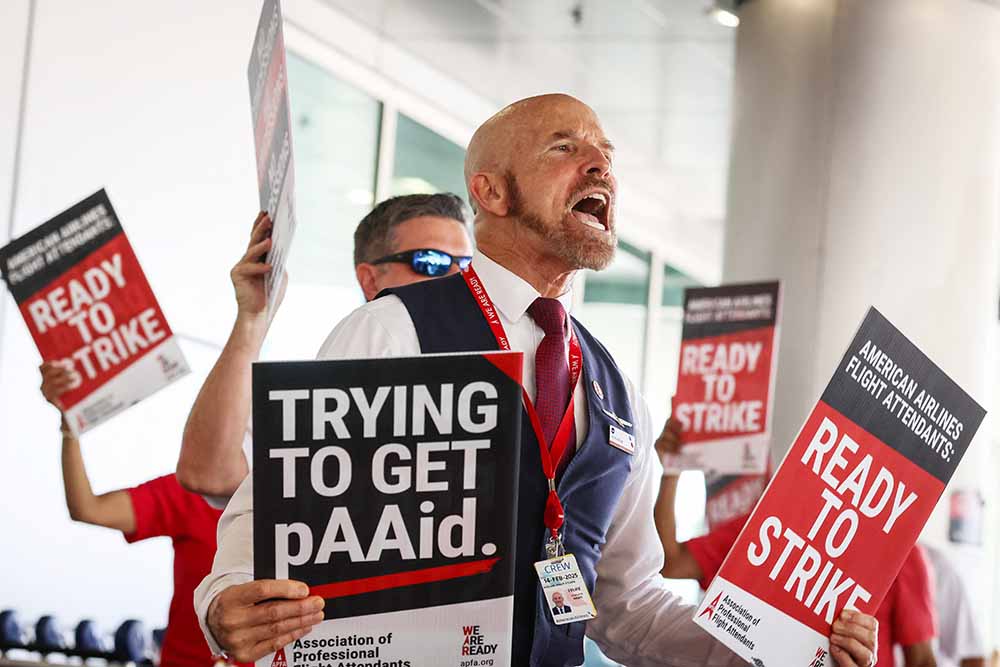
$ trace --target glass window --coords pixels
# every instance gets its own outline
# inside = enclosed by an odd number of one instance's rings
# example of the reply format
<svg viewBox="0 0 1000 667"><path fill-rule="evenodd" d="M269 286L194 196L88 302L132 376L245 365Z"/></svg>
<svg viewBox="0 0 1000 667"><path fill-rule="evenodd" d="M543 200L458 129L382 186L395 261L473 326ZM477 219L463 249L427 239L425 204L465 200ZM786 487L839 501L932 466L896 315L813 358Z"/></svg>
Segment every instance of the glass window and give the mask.
<svg viewBox="0 0 1000 667"><path fill-rule="evenodd" d="M624 242L619 242L619 248L611 265L602 272L586 272L583 304L576 313L581 322L607 347L620 367L637 385L641 386L650 270L650 254Z"/></svg>
<svg viewBox="0 0 1000 667"><path fill-rule="evenodd" d="M389 190L391 195L450 192L466 198L466 189L463 175L465 152L464 148L450 141L403 114L398 114L392 181Z"/></svg>
<svg viewBox="0 0 1000 667"><path fill-rule="evenodd" d="M682 307L685 288L699 285L698 281L679 270L665 263L664 268L663 287L661 301L661 305L667 307Z"/></svg>
<svg viewBox="0 0 1000 667"><path fill-rule="evenodd" d="M646 397L649 405L654 431L661 429L670 411L670 403L676 387L681 338L684 288L699 284L693 278L669 265L663 265L663 283L659 309L655 316L651 332L652 342L650 346L646 380ZM704 519L705 497L704 475L700 472L690 471L682 474L679 481L676 502L677 537L683 541L704 533L707 528ZM700 589L696 582L687 579L669 582L669 587L688 602L694 602L700 598Z"/></svg>
<svg viewBox="0 0 1000 667"><path fill-rule="evenodd" d="M667 263L663 266L663 284L659 310L656 314L652 329L652 337L653 343L650 347L645 388L654 423L663 423L669 413L670 400L673 395L676 384L681 337L684 291L686 287L699 285L697 281Z"/></svg>
<svg viewBox="0 0 1000 667"><path fill-rule="evenodd" d="M332 76L325 70L289 52L288 70L295 167L297 228L293 249L289 257L289 270L295 281L344 286L354 286L353 255L353 232L358 222L373 207L381 107L377 100Z"/></svg>
<svg viewBox="0 0 1000 667"><path fill-rule="evenodd" d="M344 316L364 301L356 282L353 263L353 234L358 222L373 208L381 109L379 101L334 77L324 69L290 52L288 58L289 92L295 168L295 196L297 227L288 259L289 287L267 338L267 355L272 358L311 358L334 325Z"/></svg>

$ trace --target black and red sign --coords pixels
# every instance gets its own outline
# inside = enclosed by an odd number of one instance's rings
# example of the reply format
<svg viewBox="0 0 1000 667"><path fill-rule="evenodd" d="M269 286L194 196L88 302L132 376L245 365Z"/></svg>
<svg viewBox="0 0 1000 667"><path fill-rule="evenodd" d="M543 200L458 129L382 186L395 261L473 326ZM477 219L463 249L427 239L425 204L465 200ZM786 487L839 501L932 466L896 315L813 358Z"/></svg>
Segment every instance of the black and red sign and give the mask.
<svg viewBox="0 0 1000 667"><path fill-rule="evenodd" d="M290 667L313 666L336 660L309 649L322 643L347 659L403 660L413 667L459 665L473 655L489 658L494 665L508 665L513 607L514 535L521 410L521 353L501 352L377 360L258 363L253 368L254 506L254 577L301 580L326 599L325 620L309 636L285 648Z"/></svg>
<svg viewBox="0 0 1000 667"><path fill-rule="evenodd" d="M101 190L0 249L0 269L44 361L60 361L73 370L74 386L61 397L70 426L79 434L102 422L188 372L188 366L104 190Z"/></svg>
<svg viewBox="0 0 1000 667"><path fill-rule="evenodd" d="M749 514L763 493L770 478L770 467L767 472L760 474L732 475L721 475L711 472L706 472L705 477L706 498L705 503L705 517L709 531L735 518Z"/></svg>
<svg viewBox="0 0 1000 667"><path fill-rule="evenodd" d="M272 317L285 280L284 267L294 234L296 221L294 195L295 176L291 133L286 56L283 34L283 19L279 0L264 0L247 70L250 91L260 209L269 213L273 224L271 235L272 244L266 260L273 266L265 281L268 307Z"/></svg>
<svg viewBox="0 0 1000 667"><path fill-rule="evenodd" d="M831 624L845 606L874 614L983 420L985 411L876 310L871 308L833 376L709 588L695 620L747 660L769 665L827 664Z"/></svg>
<svg viewBox="0 0 1000 667"><path fill-rule="evenodd" d="M664 470L675 472L690 469L712 471L718 474L760 474L767 469L771 426L771 409L777 357L780 287L778 282L736 284L707 288L689 288L685 291L682 336L676 392L673 401L672 415L680 421L683 431L681 451L677 454L664 456Z"/></svg>

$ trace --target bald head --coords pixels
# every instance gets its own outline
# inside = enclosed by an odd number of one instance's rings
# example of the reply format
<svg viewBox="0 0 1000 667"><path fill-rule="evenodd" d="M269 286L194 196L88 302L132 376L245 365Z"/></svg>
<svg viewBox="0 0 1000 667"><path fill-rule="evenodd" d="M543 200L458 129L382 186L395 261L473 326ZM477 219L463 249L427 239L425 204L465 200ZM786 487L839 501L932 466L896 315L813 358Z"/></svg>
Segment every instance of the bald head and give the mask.
<svg viewBox="0 0 1000 667"><path fill-rule="evenodd" d="M590 107L570 95L556 93L530 97L515 102L502 109L487 120L477 129L469 143L464 164L464 175L467 187L475 174L481 172L504 173L512 170L512 156L519 155L544 125L547 117L567 111L588 116L597 122L597 116ZM474 197L469 198L475 206Z"/></svg>

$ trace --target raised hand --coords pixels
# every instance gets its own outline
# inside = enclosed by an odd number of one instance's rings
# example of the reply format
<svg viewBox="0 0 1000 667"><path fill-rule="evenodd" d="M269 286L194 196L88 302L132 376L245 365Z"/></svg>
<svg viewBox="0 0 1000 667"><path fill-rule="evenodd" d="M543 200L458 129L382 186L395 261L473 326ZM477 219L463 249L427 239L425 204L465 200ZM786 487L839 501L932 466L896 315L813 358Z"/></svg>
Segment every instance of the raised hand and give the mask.
<svg viewBox="0 0 1000 667"><path fill-rule="evenodd" d="M64 407L60 399L61 395L79 384L79 378L73 372L68 363L56 361L46 361L39 366L42 378L40 388L44 398L62 412Z"/></svg>
<svg viewBox="0 0 1000 667"><path fill-rule="evenodd" d="M680 441L682 432L681 422L674 417L670 417L665 424L662 432L655 442L655 447L658 453L661 457L667 454L675 454L679 452L681 445Z"/></svg>
<svg viewBox="0 0 1000 667"><path fill-rule="evenodd" d="M260 212L254 222L249 242L245 253L231 271L230 276L235 290L239 316L244 317L256 318L266 313L265 281L272 268L271 264L261 261L270 250L272 243L270 236L273 224L266 212Z"/></svg>

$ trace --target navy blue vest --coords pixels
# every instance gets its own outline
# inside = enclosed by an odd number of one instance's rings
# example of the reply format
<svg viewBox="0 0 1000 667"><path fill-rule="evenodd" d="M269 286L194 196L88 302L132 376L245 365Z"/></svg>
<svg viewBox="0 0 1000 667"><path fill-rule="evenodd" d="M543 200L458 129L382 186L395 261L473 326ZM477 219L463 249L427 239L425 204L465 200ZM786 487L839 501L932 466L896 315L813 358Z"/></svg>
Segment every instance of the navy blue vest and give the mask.
<svg viewBox="0 0 1000 667"><path fill-rule="evenodd" d="M633 456L608 444L610 425L622 427L605 412L605 408L627 422L634 423L625 383L609 352L577 321L572 321L583 352L583 381L587 398L589 423L586 437L567 467L557 488L566 516L564 541L567 553L574 553L591 594L597 584L596 566L614 512L631 469ZM542 473L538 443L526 415L522 420L521 451L517 519L512 666L517 667L568 667L582 664L585 621L555 626L534 569L534 563L545 558L543 515L548 486ZM385 291L400 298L410 314L423 353L470 352L498 349L497 343L479 307L460 274ZM595 381L604 395L599 397Z"/></svg>

